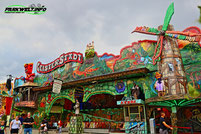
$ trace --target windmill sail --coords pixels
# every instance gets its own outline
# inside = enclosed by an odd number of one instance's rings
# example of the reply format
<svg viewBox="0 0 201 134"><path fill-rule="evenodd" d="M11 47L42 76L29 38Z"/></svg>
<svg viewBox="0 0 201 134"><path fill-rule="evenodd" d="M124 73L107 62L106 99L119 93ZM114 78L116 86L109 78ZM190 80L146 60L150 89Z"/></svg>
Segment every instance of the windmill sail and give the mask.
<svg viewBox="0 0 201 134"><path fill-rule="evenodd" d="M173 14L174 14L174 3L171 3L166 12L166 16L165 17L163 26L162 30L165 31L167 30L168 26Z"/></svg>

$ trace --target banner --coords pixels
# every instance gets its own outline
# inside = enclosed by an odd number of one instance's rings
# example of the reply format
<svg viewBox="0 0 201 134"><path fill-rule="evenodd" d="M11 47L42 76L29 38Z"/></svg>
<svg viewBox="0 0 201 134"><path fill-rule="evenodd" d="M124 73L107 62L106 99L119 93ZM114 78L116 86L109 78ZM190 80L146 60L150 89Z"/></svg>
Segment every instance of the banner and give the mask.
<svg viewBox="0 0 201 134"><path fill-rule="evenodd" d="M55 78L53 84L53 88L52 92L55 93L59 94L62 86L62 80L56 79Z"/></svg>
<svg viewBox="0 0 201 134"><path fill-rule="evenodd" d="M83 63L83 54L78 52L68 52L70 53L65 53L61 55L60 56L60 57L51 62L47 64L43 64L39 61L37 64L36 69L38 73L48 73L56 69L65 65L66 63L73 62Z"/></svg>
<svg viewBox="0 0 201 134"><path fill-rule="evenodd" d="M12 106L12 102L13 98L11 97L6 97L6 115L10 115L10 111Z"/></svg>

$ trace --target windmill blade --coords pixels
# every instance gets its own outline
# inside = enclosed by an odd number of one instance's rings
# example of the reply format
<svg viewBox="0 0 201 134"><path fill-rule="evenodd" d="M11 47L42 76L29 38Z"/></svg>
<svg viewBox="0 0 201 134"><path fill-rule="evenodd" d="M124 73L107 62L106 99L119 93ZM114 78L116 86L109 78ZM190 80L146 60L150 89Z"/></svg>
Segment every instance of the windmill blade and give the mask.
<svg viewBox="0 0 201 134"><path fill-rule="evenodd" d="M166 31L166 33L171 34L178 34L188 36L192 36L190 37L197 36L201 36L201 34L191 32L187 31L189 32L176 31Z"/></svg>
<svg viewBox="0 0 201 134"><path fill-rule="evenodd" d="M200 42L201 38L201 34L191 33L193 32L187 32L173 31L166 31L165 36L167 36L173 38L182 40L186 40L190 42Z"/></svg>
<svg viewBox="0 0 201 134"><path fill-rule="evenodd" d="M140 26L142 27L136 27L136 29L132 32L131 33L137 32L140 33L148 34L153 35L159 35L160 34L160 30L159 32L156 28L151 28L143 26L144 27Z"/></svg>
<svg viewBox="0 0 201 134"><path fill-rule="evenodd" d="M168 26L173 14L174 14L174 3L171 3L168 8L166 12L166 17L165 15L164 23L162 29L164 31L166 31L168 27Z"/></svg>

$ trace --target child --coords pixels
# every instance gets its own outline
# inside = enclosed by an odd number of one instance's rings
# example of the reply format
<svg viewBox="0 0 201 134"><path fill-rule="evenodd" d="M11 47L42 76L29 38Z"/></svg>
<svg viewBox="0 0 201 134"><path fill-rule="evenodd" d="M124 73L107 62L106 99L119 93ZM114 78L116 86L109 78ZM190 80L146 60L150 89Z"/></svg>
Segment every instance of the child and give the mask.
<svg viewBox="0 0 201 134"><path fill-rule="evenodd" d="M40 132L40 128L42 130L41 134L48 134L47 127L47 123L43 120L39 129L39 134Z"/></svg>
<svg viewBox="0 0 201 134"><path fill-rule="evenodd" d="M6 134L6 129L5 122L3 121L1 121L0 128L0 134L4 134L5 131L5 134Z"/></svg>
<svg viewBox="0 0 201 134"><path fill-rule="evenodd" d="M62 132L62 121L60 120L59 119L58 124L59 134L63 133Z"/></svg>

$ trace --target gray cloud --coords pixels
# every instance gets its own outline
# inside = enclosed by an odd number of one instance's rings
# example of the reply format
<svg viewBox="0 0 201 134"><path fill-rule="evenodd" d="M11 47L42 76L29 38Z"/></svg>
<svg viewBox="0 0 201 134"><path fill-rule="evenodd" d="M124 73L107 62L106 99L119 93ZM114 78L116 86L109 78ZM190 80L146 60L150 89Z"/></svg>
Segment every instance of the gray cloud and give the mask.
<svg viewBox="0 0 201 134"><path fill-rule="evenodd" d="M151 0L153 1L145 0L118 0L104 0L57 0L59 1L51 0L46 1L38 0L32 0L28 1L24 0L0 0L0 9L2 9L0 13L1 18L0 21L0 66L0 80L4 83L6 74L12 74L15 76L25 75L23 67L24 63L34 62L35 66L39 60L45 63L50 62L56 58L62 53L65 53L71 51L79 51L84 53L86 44L94 40L95 42L95 48L99 55L105 52L119 54L120 49L124 46L138 40L149 39L156 40L156 37L140 34L130 34L133 29L137 26L144 26L156 27L163 23L166 10L171 1ZM201 0L177 0L175 3L175 13L171 21L175 28L175 30L183 30L190 26L201 26L197 21L199 17L199 10L196 6L201 5ZM15 14L7 14L3 13L6 6L18 4L25 5L41 3L47 7L47 12L43 15Z"/></svg>

